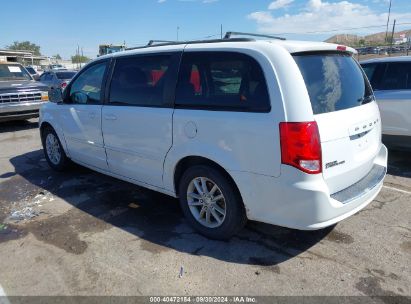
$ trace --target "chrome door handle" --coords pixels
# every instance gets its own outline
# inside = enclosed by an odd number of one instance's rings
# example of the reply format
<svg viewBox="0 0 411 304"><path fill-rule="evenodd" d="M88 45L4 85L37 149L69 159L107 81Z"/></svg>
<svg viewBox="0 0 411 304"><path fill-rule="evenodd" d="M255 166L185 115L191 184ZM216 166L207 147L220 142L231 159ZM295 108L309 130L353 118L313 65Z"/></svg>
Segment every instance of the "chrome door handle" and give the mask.
<svg viewBox="0 0 411 304"><path fill-rule="evenodd" d="M104 116L105 120L117 120L117 117L115 115L111 114L107 114Z"/></svg>
<svg viewBox="0 0 411 304"><path fill-rule="evenodd" d="M94 112L89 112L88 116L89 116L90 119L94 119L96 115Z"/></svg>

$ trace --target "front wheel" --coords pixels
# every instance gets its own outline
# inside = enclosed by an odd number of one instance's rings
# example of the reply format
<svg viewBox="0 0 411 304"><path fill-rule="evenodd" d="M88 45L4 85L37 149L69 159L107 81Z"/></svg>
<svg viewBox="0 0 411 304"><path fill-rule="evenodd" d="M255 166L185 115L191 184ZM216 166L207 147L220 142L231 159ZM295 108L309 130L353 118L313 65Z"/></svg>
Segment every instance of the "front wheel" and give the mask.
<svg viewBox="0 0 411 304"><path fill-rule="evenodd" d="M195 166L186 170L181 179L179 189L180 205L189 223L199 232L209 238L222 240L230 238L244 226L246 222L245 210L238 191L226 175L213 167L205 166Z"/></svg>
<svg viewBox="0 0 411 304"><path fill-rule="evenodd" d="M69 161L60 142L56 133L52 128L48 127L42 133L42 140L43 148L46 159L48 163L53 169L58 171L62 171L67 168Z"/></svg>

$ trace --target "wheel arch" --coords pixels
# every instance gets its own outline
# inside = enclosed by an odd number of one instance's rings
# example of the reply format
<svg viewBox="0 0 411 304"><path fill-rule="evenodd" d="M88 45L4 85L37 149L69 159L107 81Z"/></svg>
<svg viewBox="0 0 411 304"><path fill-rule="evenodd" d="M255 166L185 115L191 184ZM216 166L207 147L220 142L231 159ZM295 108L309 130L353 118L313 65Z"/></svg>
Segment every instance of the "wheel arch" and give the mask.
<svg viewBox="0 0 411 304"><path fill-rule="evenodd" d="M225 168L216 162L208 158L201 156L186 156L178 161L175 167L174 172L173 181L174 185L174 189L177 197L179 196L179 191L178 186L182 176L186 170L190 167L198 165L210 166L211 167L218 170L220 172L226 177L233 186L241 199L242 203L244 205L241 193L236 183L233 178Z"/></svg>
<svg viewBox="0 0 411 304"><path fill-rule="evenodd" d="M42 119L39 123L39 128L41 140L43 140L43 133L46 128L52 128L56 133L63 147L64 151L68 157L70 157L68 151L67 146L64 135L62 129L54 125L52 121L47 119Z"/></svg>

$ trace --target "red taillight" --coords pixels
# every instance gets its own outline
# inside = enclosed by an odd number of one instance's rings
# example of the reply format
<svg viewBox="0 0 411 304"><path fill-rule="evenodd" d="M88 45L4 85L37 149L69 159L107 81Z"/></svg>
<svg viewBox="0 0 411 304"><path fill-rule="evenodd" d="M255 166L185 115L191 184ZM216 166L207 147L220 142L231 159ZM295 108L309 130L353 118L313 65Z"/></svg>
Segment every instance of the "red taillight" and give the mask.
<svg viewBox="0 0 411 304"><path fill-rule="evenodd" d="M338 45L337 48L338 51L346 51L347 49L347 47L342 45Z"/></svg>
<svg viewBox="0 0 411 304"><path fill-rule="evenodd" d="M316 122L280 122L280 136L281 148L282 164L285 164L293 166L309 174L316 174L322 172L322 161L320 137L317 124Z"/></svg>
<svg viewBox="0 0 411 304"><path fill-rule="evenodd" d="M61 84L61 88L63 89L68 85L66 84L68 83L64 82L62 83Z"/></svg>

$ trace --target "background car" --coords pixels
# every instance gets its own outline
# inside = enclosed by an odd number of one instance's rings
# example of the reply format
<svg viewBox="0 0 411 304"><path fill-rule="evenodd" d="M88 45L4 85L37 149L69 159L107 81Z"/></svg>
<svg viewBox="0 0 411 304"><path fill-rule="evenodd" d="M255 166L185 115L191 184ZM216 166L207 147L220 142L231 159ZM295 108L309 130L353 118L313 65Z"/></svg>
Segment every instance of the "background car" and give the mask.
<svg viewBox="0 0 411 304"><path fill-rule="evenodd" d="M49 87L49 90L52 90L58 88L64 89L76 73L76 71L66 70L57 70L55 71L48 71L44 73L40 76L39 81L40 81L45 84Z"/></svg>
<svg viewBox="0 0 411 304"><path fill-rule="evenodd" d="M381 112L383 140L386 144L392 148L407 149L411 149L411 56L403 56L401 57L394 57L375 59L364 61L361 64L370 81Z"/></svg>
<svg viewBox="0 0 411 304"><path fill-rule="evenodd" d="M14 120L23 120L39 116L39 109L44 103L48 101L48 95L47 88L44 84L35 81L30 74L21 64L14 62L0 62L0 122Z"/></svg>
<svg viewBox="0 0 411 304"><path fill-rule="evenodd" d="M28 66L24 68L26 68L26 69L34 79L34 80L38 80L40 78L40 74L37 72L35 68L31 66Z"/></svg>

